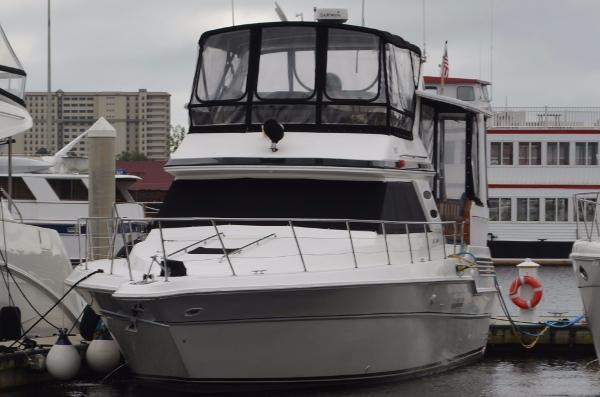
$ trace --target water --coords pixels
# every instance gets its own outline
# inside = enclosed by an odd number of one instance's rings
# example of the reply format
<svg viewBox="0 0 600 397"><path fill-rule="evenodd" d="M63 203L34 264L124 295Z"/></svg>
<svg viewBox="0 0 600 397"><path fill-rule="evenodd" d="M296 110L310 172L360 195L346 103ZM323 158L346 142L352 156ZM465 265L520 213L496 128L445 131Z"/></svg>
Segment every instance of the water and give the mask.
<svg viewBox="0 0 600 397"><path fill-rule="evenodd" d="M539 315L546 316L551 315L554 313L562 312L561 318L564 317L573 318L583 313L583 305L578 291L576 285L572 268L569 266L546 266L539 269L538 273L543 289L543 297L537 308ZM508 290L511 283L518 274L515 266L498 266L496 270L502 293L512 315L518 315L519 309L508 299ZM501 314L499 306L495 314Z"/></svg>
<svg viewBox="0 0 600 397"><path fill-rule="evenodd" d="M416 396L420 397L439 396L489 396L496 397L511 396L600 396L600 370L596 362L590 363L596 357L592 356L581 356L569 358L545 357L532 358L524 356L489 356L474 364L424 378L378 385L355 387L343 387L332 389L313 389L285 392L267 392L254 395L298 397L303 396L335 397L376 396ZM94 382L82 382L60 383L23 389L2 394L3 397L30 397L34 396L53 397L136 397L187 396L191 394L180 394L145 388L131 379L125 379L105 384Z"/></svg>
<svg viewBox="0 0 600 397"><path fill-rule="evenodd" d="M437 375L417 379L374 386L316 389L279 393L263 393L259 395L298 397L302 396L343 397L366 396L499 396L600 396L600 369L594 355L573 355L566 353L552 356L540 355L538 351L533 350L514 355L488 355L479 362ZM1 397L28 397L32 396L55 397L134 397L189 396L189 394L178 394L145 388L129 377L104 384L96 381L78 381L67 383L57 383L20 389L3 393ZM539 314L546 315L552 312L563 312L562 317L573 318L582 312L582 305L574 280L572 269L568 267L542 267L538 273L544 289L544 296L539 307ZM514 315L519 311L508 300L508 287L518 272L515 267L498 267L497 272L502 291Z"/></svg>

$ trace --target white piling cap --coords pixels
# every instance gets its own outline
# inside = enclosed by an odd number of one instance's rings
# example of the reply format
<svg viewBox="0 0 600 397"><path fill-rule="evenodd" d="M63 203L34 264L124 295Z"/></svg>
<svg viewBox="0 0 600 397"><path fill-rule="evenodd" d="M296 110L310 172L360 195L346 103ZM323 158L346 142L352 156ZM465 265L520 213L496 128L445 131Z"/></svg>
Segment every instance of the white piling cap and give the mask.
<svg viewBox="0 0 600 397"><path fill-rule="evenodd" d="M534 262L529 258L528 257L525 261L517 265L518 268L536 268L540 267L540 265Z"/></svg>
<svg viewBox="0 0 600 397"><path fill-rule="evenodd" d="M87 136L90 137L111 137L116 138L116 129L103 117L101 117L89 128Z"/></svg>

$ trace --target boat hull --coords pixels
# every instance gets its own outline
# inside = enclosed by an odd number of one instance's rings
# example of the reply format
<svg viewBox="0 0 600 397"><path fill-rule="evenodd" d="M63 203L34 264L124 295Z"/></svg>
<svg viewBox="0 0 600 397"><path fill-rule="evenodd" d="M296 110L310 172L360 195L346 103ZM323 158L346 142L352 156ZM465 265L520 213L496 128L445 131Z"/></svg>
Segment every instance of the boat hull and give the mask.
<svg viewBox="0 0 600 397"><path fill-rule="evenodd" d="M485 348L494 293L476 293L473 280L429 281L261 291L245 291L185 295L153 300L117 300L107 293L92 293L96 307L106 318L108 326L118 342L131 368L141 379L177 387L205 389L294 387L374 380L381 381L422 375L447 369L480 357Z"/></svg>
<svg viewBox="0 0 600 397"><path fill-rule="evenodd" d="M600 242L590 241L578 241L574 244L571 256L573 267L578 288L580 293L586 316L592 336L597 356L600 357Z"/></svg>

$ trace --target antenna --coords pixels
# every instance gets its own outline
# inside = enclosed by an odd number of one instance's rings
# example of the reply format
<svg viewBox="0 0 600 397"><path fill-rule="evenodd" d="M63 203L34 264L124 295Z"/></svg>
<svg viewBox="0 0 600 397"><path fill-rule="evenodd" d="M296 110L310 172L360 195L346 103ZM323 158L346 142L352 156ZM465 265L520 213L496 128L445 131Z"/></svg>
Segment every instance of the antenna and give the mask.
<svg viewBox="0 0 600 397"><path fill-rule="evenodd" d="M493 99L493 63L494 41L494 0L491 0L490 3L490 84L491 82L490 89L490 104Z"/></svg>
<svg viewBox="0 0 600 397"><path fill-rule="evenodd" d="M232 26L235 26L235 22L234 7L234 0L231 0L231 14L232 22Z"/></svg>
<svg viewBox="0 0 600 397"><path fill-rule="evenodd" d="M361 9L362 7L361 20L361 26L365 27L365 0L362 0L362 4Z"/></svg>
<svg viewBox="0 0 600 397"><path fill-rule="evenodd" d="M422 0L422 25L423 33L422 31L423 39L423 47L422 60L423 64L425 62L427 58L426 47L426 0Z"/></svg>
<svg viewBox="0 0 600 397"><path fill-rule="evenodd" d="M288 21L288 19L284 12L277 2L276 1L274 2L275 6L275 11L281 21Z"/></svg>

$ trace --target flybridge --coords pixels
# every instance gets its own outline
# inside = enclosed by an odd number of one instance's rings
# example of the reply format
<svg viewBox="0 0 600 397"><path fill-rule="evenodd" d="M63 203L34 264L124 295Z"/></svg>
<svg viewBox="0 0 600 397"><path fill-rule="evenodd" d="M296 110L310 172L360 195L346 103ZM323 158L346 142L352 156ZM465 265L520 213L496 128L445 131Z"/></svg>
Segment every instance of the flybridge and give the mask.
<svg viewBox="0 0 600 397"><path fill-rule="evenodd" d="M320 132L352 132L389 134L411 139L415 112L415 91L419 80L421 60L419 48L397 36L374 29L328 22L280 22L237 26L204 33L200 40L200 53L189 110L191 125L190 132L239 132L260 131L263 123L272 118L283 124L286 130Z"/></svg>

